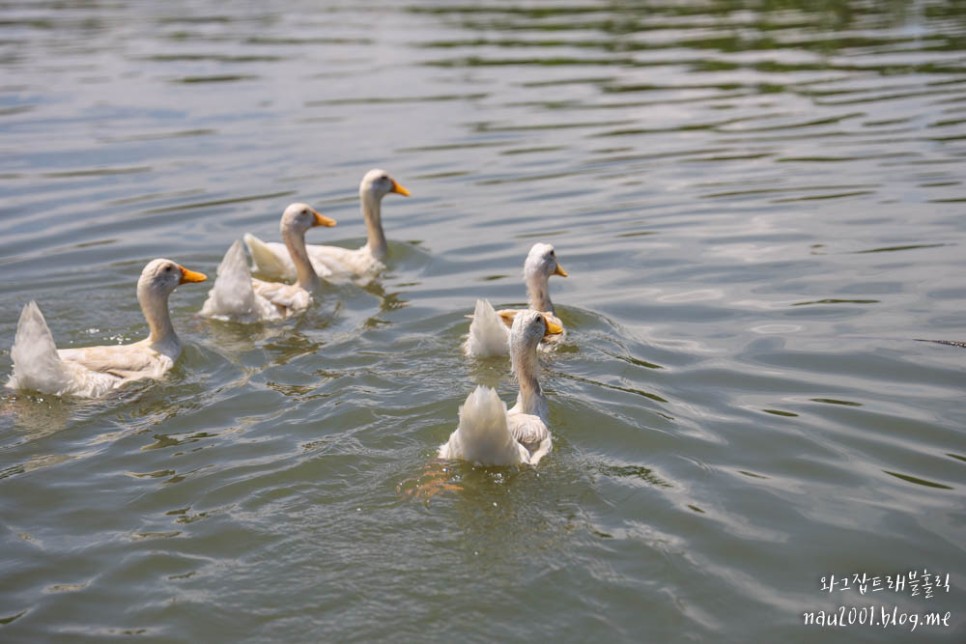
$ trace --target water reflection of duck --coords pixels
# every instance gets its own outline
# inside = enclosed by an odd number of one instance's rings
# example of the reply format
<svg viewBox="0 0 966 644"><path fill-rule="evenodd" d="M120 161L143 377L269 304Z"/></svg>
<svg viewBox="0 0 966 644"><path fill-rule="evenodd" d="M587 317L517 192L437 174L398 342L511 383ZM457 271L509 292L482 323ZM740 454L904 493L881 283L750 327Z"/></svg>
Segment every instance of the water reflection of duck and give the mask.
<svg viewBox="0 0 966 644"><path fill-rule="evenodd" d="M98 397L128 382L146 378L160 378L173 366L181 351L181 345L172 325L168 308L168 297L180 284L205 281L206 275L189 270L170 260L154 259L143 269L137 285L137 297L150 330L149 337L134 344L90 347L58 350L45 320L36 303L32 301L25 306L21 314L11 354L13 361L13 372L7 384L9 388L34 390L55 395L72 395L80 397Z"/></svg>
<svg viewBox="0 0 966 644"><path fill-rule="evenodd" d="M289 257L293 260L296 274L296 284L290 284L252 279L240 241L236 241L229 249L219 266L217 278L201 311L202 316L246 322L284 319L309 307L312 302L313 294L320 286L319 278L306 253L305 234L309 228L317 226L335 227L336 221L320 214L306 204L294 203L287 207L280 220L280 232Z"/></svg>
<svg viewBox="0 0 966 644"><path fill-rule="evenodd" d="M360 279L367 282L385 267L382 262L386 255L388 247L381 219L381 203L384 196L393 193L409 196L410 192L383 170L373 169L366 173L360 183L359 190L362 212L367 230L367 244L356 250L324 245L307 245L307 253L317 274L328 280ZM265 242L246 232L244 239L251 255L255 272L267 279L291 280L296 278L296 269L291 256L285 245L274 242Z"/></svg>
<svg viewBox="0 0 966 644"><path fill-rule="evenodd" d="M527 463L535 465L550 451L552 444L548 423L548 406L537 378L538 361L537 346L549 334L559 334L563 330L544 313L529 310L517 314L511 327L509 344L514 374L519 382L519 392L515 406L508 410L495 391L489 387L479 386L469 395L459 412L459 425L438 451L438 457L446 459L461 459L487 466L497 466Z"/></svg>
<svg viewBox="0 0 966 644"><path fill-rule="evenodd" d="M519 310L511 309L495 310L487 300L482 299L477 301L467 339L463 345L464 354L473 357L483 357L506 356L509 352L509 329ZM537 243L531 248L524 265L524 280L527 286L528 298L528 308L537 311L544 312L553 323L563 329L562 323L555 315L549 292L549 278L555 274L566 278L568 274L558 262L554 248L551 244ZM561 334L550 336L543 346L551 346L562 339L563 331Z"/></svg>

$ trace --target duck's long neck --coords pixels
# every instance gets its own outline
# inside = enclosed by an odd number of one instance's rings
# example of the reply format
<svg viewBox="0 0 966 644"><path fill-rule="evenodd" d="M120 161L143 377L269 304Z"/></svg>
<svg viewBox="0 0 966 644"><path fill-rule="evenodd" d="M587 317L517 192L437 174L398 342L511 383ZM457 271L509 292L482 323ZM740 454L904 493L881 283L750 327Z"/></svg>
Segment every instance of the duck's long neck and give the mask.
<svg viewBox="0 0 966 644"><path fill-rule="evenodd" d="M173 353L177 355L180 351L180 343L172 324L168 308L168 295L154 290L149 286L139 286L137 294L138 300L150 331L148 339L148 343L157 350L166 353Z"/></svg>
<svg viewBox="0 0 966 644"><path fill-rule="evenodd" d="M363 189L359 191L363 217L367 228L367 246L374 257L381 260L386 256L388 247L381 221L381 199L370 191Z"/></svg>
<svg viewBox="0 0 966 644"><path fill-rule="evenodd" d="M519 390L516 404L516 408L525 413L538 416L546 421L548 413L548 406L537 378L538 362L536 347L518 346L512 346L513 351L511 356L513 372L518 382Z"/></svg>
<svg viewBox="0 0 966 644"><path fill-rule="evenodd" d="M538 311L553 313L553 307L549 293L549 280L547 276L537 273L525 275L527 285L528 297L528 308Z"/></svg>
<svg viewBox="0 0 966 644"><path fill-rule="evenodd" d="M320 285L320 280L312 265L307 252L303 233L285 228L282 233L283 240L295 266L297 279L296 283L305 290L312 292L318 289Z"/></svg>

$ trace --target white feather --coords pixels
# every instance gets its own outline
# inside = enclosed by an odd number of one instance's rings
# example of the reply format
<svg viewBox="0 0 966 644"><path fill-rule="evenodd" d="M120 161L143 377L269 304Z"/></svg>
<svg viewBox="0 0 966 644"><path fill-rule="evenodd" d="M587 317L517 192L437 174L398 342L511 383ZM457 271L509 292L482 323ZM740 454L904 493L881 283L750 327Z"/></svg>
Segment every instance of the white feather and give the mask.
<svg viewBox="0 0 966 644"><path fill-rule="evenodd" d="M278 309L265 298L256 298L253 282L241 242L236 240L226 253L217 270L217 277L200 312L202 316L218 319L251 322L261 320L282 319Z"/></svg>
<svg viewBox="0 0 966 644"><path fill-rule="evenodd" d="M479 385L468 397L459 410L459 424L446 443L439 448L438 457L446 459L461 459L485 466L505 466L530 462L529 451L515 440L509 430L507 422L507 408L493 389Z"/></svg>
<svg viewBox="0 0 966 644"><path fill-rule="evenodd" d="M80 393L92 397L101 395L113 387L118 378L109 374L91 372L87 374L79 373L76 366L64 362L59 356L51 333L37 304L32 300L22 310L11 354L13 361L13 372L7 384L8 388L31 390L60 395Z"/></svg>
<svg viewBox="0 0 966 644"><path fill-rule="evenodd" d="M478 299L475 308L467 339L463 345L463 350L466 356L483 358L509 355L509 329L489 302L484 299Z"/></svg>

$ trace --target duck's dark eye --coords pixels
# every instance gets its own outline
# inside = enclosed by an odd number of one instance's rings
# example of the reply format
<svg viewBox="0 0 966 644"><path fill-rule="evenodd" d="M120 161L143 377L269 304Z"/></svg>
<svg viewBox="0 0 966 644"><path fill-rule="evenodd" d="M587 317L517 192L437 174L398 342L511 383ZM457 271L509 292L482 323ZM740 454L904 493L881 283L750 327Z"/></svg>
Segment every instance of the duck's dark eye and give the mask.
<svg viewBox="0 0 966 644"><path fill-rule="evenodd" d="M173 267L170 264L165 266L164 271L169 273L172 271Z"/></svg>

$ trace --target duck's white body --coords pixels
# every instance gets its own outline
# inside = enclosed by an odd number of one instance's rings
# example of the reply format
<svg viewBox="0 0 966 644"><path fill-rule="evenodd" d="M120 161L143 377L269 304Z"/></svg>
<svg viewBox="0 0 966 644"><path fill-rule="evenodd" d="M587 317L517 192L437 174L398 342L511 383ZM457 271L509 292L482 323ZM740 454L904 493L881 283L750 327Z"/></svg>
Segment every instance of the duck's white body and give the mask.
<svg viewBox="0 0 966 644"><path fill-rule="evenodd" d="M459 425L438 451L438 457L446 459L462 459L485 466L499 466L523 464L535 465L551 450L552 440L548 425L548 406L536 376L538 367L537 346L547 334L559 334L562 329L546 319L544 315L535 311L525 311L515 316L511 330L510 348L514 374L519 382L519 391L516 403L509 411L493 389L479 385L468 397L459 412Z"/></svg>
<svg viewBox="0 0 966 644"><path fill-rule="evenodd" d="M314 269L321 278L331 281L357 280L366 282L385 268L382 261L386 256L388 247L381 221L381 201L386 194L393 193L409 196L410 192L381 169L372 169L363 177L359 189L362 212L367 229L367 244L356 250L324 245L307 245L306 251ZM243 238L252 257L254 271L267 279L280 280L291 280L296 278L296 269L290 253L284 244L263 241L247 232Z"/></svg>
<svg viewBox="0 0 966 644"><path fill-rule="evenodd" d="M142 379L159 379L172 368L181 351L180 342L172 326L167 306L168 296L180 283L205 281L205 275L184 268L169 260L156 258L145 267L138 282L137 296L150 329L149 338L127 345L113 345L57 350L50 331L38 306L32 301L25 306L21 314L11 355L13 359L13 372L7 384L9 388L34 390L49 394L96 398L129 382Z"/></svg>
<svg viewBox="0 0 966 644"><path fill-rule="evenodd" d="M510 326L520 309L503 309L498 311L486 300L477 300L467 339L463 344L463 350L466 356L482 358L509 355ZM554 314L553 306L549 293L549 278L553 275L567 277L567 273L558 262L552 244L538 243L532 247L524 264L524 280L527 286L529 309L544 313L546 318L563 329L562 323ZM539 346L545 350L551 348L564 337L565 332L548 336Z"/></svg>
<svg viewBox="0 0 966 644"><path fill-rule="evenodd" d="M296 203L287 207L280 220L280 231L296 270L297 280L295 284L268 282L252 278L240 241L233 242L219 266L217 278L201 311L201 316L243 322L274 321L284 319L307 309L313 303L313 292L319 287L319 278L307 256L304 236L308 228L315 226L335 226L335 221L318 213L306 204Z"/></svg>

